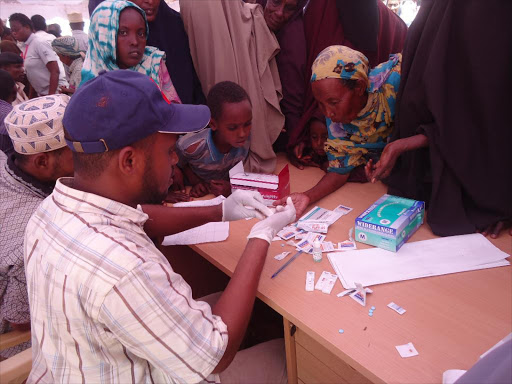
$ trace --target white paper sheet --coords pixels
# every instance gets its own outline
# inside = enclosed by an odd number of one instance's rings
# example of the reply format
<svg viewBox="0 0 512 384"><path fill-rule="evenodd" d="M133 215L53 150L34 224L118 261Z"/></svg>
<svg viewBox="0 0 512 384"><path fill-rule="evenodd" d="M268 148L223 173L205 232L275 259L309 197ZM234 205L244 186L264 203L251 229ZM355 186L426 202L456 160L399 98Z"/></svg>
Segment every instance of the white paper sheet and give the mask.
<svg viewBox="0 0 512 384"><path fill-rule="evenodd" d="M338 275L343 286L348 289L355 287L355 282L359 282L364 286L371 286L391 282L488 268L510 265L508 261L504 260L508 255L497 248L487 239L479 233L469 235L455 236L416 242L406 244L396 253L376 248L362 250L332 253L328 254L329 261Z"/></svg>
<svg viewBox="0 0 512 384"><path fill-rule="evenodd" d="M184 231L164 238L162 245L166 246L173 245L187 245L214 242L218 242L226 240L229 235L229 222L213 222ZM187 202L177 203L172 206L176 207L200 207L216 205L220 204L225 199L222 195L213 199L207 200L202 200Z"/></svg>

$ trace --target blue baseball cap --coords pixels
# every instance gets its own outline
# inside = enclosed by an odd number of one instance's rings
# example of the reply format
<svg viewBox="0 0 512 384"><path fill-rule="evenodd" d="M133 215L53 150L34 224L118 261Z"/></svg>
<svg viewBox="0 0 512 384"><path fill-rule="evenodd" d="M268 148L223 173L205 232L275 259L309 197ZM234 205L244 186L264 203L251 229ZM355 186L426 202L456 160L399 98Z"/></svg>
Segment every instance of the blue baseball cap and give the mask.
<svg viewBox="0 0 512 384"><path fill-rule="evenodd" d="M117 70L108 72L103 71L95 78L84 84L72 97L65 111L63 119L63 124L67 133L66 142L69 148L75 152L90 153L100 153L121 148L136 142L156 132L180 134L199 131L208 125L210 118L210 111L208 107L203 105L191 105L171 103L166 100L157 85L146 75L128 70Z"/></svg>

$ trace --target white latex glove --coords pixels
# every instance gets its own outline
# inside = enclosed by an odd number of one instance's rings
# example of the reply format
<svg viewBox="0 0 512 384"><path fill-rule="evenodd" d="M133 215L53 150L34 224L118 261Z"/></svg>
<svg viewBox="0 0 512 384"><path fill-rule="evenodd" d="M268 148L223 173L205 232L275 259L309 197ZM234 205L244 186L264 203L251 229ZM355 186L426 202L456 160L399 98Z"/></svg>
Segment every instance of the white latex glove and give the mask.
<svg viewBox="0 0 512 384"><path fill-rule="evenodd" d="M296 211L292 200L289 196L284 207L278 206L275 213L272 215L254 225L248 237L246 238L259 238L265 240L270 244L276 233L289 224L295 221L296 217Z"/></svg>
<svg viewBox="0 0 512 384"><path fill-rule="evenodd" d="M223 213L222 221L234 221L247 218L253 218L255 217L261 220L272 215L271 210L265 205L264 200L260 193L255 191L241 190L235 190L222 204L222 215ZM249 209L246 207L251 207L254 209Z"/></svg>

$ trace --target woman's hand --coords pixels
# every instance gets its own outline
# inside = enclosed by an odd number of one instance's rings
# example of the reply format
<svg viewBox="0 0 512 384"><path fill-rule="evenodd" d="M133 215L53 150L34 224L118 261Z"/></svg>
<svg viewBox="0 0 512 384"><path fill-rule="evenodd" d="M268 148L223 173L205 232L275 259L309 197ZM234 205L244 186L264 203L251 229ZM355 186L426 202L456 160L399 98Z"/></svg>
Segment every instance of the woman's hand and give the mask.
<svg viewBox="0 0 512 384"><path fill-rule="evenodd" d="M507 231L507 228L509 228L508 232L511 237L512 235L512 220L502 220L482 230L480 230L476 231L482 234L482 235L487 236L489 235L492 239L494 239L498 238L503 230Z"/></svg>
<svg viewBox="0 0 512 384"><path fill-rule="evenodd" d="M370 182L374 183L389 176L396 163L396 162L402 151L399 141L395 141L386 145L379 160L375 165L372 159L366 164L365 168L365 172L366 176Z"/></svg>
<svg viewBox="0 0 512 384"><path fill-rule="evenodd" d="M73 95L75 93L75 89L70 87L70 88L64 86L60 86L59 89L60 92L64 94L71 95Z"/></svg>
<svg viewBox="0 0 512 384"><path fill-rule="evenodd" d="M196 198L204 196L210 193L209 189L208 184L207 182L201 182L193 186L190 192L190 196Z"/></svg>
<svg viewBox="0 0 512 384"><path fill-rule="evenodd" d="M302 193L293 193L288 196L291 197L291 198L296 211L296 218L299 219L302 215L307 207L308 207L310 203L310 199L306 194ZM287 196L273 203L274 206L281 205L283 206L286 205Z"/></svg>
<svg viewBox="0 0 512 384"><path fill-rule="evenodd" d="M225 180L211 180L209 183L209 188L210 192L216 196L223 195L224 197L228 197L231 193L231 185L229 181Z"/></svg>

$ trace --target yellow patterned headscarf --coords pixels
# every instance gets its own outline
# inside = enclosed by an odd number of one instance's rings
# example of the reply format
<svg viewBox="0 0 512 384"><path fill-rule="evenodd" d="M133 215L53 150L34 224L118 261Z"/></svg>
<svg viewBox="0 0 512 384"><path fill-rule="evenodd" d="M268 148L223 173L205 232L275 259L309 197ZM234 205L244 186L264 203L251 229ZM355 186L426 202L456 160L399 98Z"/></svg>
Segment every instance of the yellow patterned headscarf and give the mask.
<svg viewBox="0 0 512 384"><path fill-rule="evenodd" d="M366 56L359 52L348 47L340 45L334 45L324 49L316 58L312 66L312 73L311 82L329 78L356 80L360 79L364 81L368 84L368 80L369 62Z"/></svg>

